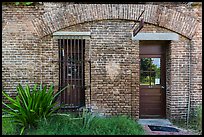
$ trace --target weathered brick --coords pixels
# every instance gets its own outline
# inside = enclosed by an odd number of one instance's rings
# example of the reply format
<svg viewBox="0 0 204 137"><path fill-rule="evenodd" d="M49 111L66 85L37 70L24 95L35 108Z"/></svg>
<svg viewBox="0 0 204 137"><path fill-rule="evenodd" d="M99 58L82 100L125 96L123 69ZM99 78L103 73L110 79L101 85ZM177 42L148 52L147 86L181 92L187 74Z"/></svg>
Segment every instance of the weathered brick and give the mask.
<svg viewBox="0 0 204 137"><path fill-rule="evenodd" d="M188 8L187 6L171 4L139 4L83 4L55 3L45 2L43 6L37 7L3 7L2 22L2 79L3 89L13 96L15 96L15 89L18 83L27 84L41 83L46 84L55 83L55 91L57 91L59 78L58 53L58 45L57 40L53 40L52 33L56 31L91 31L91 40L86 40L85 53L85 83L86 87L85 94L86 107L92 106L94 111L108 116L111 115L125 114L133 116L135 118L139 118L139 60L139 41L132 41L131 28L144 7L145 9L144 18L146 23L141 32L171 32L173 31L181 35L179 41L172 41L170 45L166 47L166 82L167 86L166 93L166 100L167 118L186 118L188 105L188 93L190 90L191 98L191 111L194 111L196 107L202 103L202 39L202 7L195 7ZM91 88L92 92L91 97L91 105L90 103L89 63L87 61L91 59L92 64L91 69ZM189 53L190 42L192 43L191 48L191 57ZM189 68L189 63L191 63L191 68ZM189 55L191 58L191 62L189 60Z"/></svg>

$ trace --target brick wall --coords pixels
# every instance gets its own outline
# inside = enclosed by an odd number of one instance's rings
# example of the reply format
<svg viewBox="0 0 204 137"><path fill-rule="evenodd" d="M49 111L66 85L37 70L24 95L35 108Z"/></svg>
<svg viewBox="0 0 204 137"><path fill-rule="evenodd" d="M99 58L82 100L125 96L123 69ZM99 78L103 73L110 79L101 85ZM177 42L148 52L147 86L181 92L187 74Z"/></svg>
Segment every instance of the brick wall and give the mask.
<svg viewBox="0 0 204 137"><path fill-rule="evenodd" d="M129 22L113 21L109 22L101 21L94 25L93 24L92 31L92 39L91 43L92 49L92 91L92 104L94 109L107 115L126 114L130 115L131 109L131 62L132 50L134 50L134 46L131 43L131 35L130 31L133 24L133 22Z"/></svg>
<svg viewBox="0 0 204 137"><path fill-rule="evenodd" d="M134 77L138 76L138 71L135 71L140 67L134 67L137 65L131 65L133 59L135 59L138 55L139 47L132 44L131 37L131 28L134 22L116 20L110 21L106 21L90 22L91 23L80 24L61 30L62 31L91 31L91 37L90 41L87 41L87 45L85 47L85 61L86 59L85 68L85 85L88 87L86 91L86 104L88 108L90 104L89 95L90 91L89 84L90 77L89 76L90 70L88 61L90 56L91 62L91 106L93 109L93 111L103 115L107 115L126 114L131 115L132 104L132 92L135 92L135 89L131 90L131 83L134 83L134 80L131 75L131 71L133 70L135 76ZM137 97L133 97L138 101L139 101ZM135 103L137 107L138 109L138 104ZM91 53L89 51L91 47Z"/></svg>
<svg viewBox="0 0 204 137"><path fill-rule="evenodd" d="M42 7L36 7L32 6L26 7L15 7L3 6L2 13L2 89L9 92L11 95L15 95L15 91L16 87L19 83L25 84L26 83L32 84L36 82L39 78L38 71L40 67L39 58L39 40L35 31L31 19L35 18L40 16L42 12Z"/></svg>
<svg viewBox="0 0 204 137"><path fill-rule="evenodd" d="M181 40L177 42L178 41L172 41L170 47L171 45L170 56L170 60L171 60L169 76L170 78L170 90L169 90L171 97L166 101L170 104L168 108L171 114L170 117L173 118L181 118L185 119L186 117L188 105L189 88L189 73L190 75L189 69L190 65L189 67L189 48L190 46L189 41L181 37Z"/></svg>
<svg viewBox="0 0 204 137"><path fill-rule="evenodd" d="M32 21L36 31L39 37L43 37L49 35L58 30L65 27L91 21L103 20L106 19L115 19L136 20L143 10L146 9L143 15L145 22L169 29L187 37L191 39L194 34L198 24L195 17L188 13L183 13L177 10L178 8L174 9L170 9L163 5L158 4L100 4L63 4L59 4L55 6L51 5L55 8L38 18L34 18ZM60 6L60 10L56 8ZM45 8L48 9L50 8Z"/></svg>
<svg viewBox="0 0 204 137"><path fill-rule="evenodd" d="M82 5L78 6L78 11L77 6L62 4L44 3L44 6L40 4L37 8L32 6L26 7L3 7L2 34L2 77L3 89L11 94L15 94L15 88L18 83L27 83L31 84L38 83L42 83L47 84L54 83L57 91L59 78L58 74L59 70L58 62L58 47L57 42L52 36L52 32L57 31L91 31L91 40L86 40L85 53L85 84L87 88L85 92L86 106L89 107L90 103L89 71L90 72L88 60L91 60L91 106L95 112L109 116L109 115L124 114L131 115L137 119L139 116L139 41L132 41L131 27L135 23L131 20L136 18L136 14L128 11L130 8L132 12L134 7L143 8L137 5L101 5L103 6L91 5L92 8L96 8L97 12L93 14L97 18L93 20L93 15L89 13L90 17L84 18L83 14L76 17L83 9ZM166 93L167 99L167 118L186 118L187 112L189 88L191 96L191 109L202 103L202 61L202 46L201 41L202 29L201 31L202 24L201 19L202 9L198 7L191 8L184 5L171 6L165 5L169 8L160 7L156 5L152 6L150 5L145 16L148 22L140 32L168 32L177 31L177 27L183 27L183 29L178 29L178 33L182 34L179 41L172 41L170 45L166 47L167 85L167 89ZM184 21L188 18L187 24L179 24L180 20L178 19L173 20L173 15L169 21L168 16L168 10L175 14L177 10L179 15L188 14L180 19ZM60 16L64 14L74 19L74 23L58 18L58 6L65 9L59 12ZM116 6L127 10L114 12L110 16L103 8L113 11L117 9ZM50 24L47 24L48 15L53 15L56 20ZM194 20L191 22L190 17L198 18L198 28ZM154 19L148 13L156 14ZM182 7L184 10L180 12L178 7ZM67 9L72 15L66 13ZM51 12L54 14L42 14ZM75 10L65 8L72 8L75 7ZM165 24L169 23L167 29ZM191 56L191 67L189 64ZM161 8L164 12L159 12ZM189 50L192 51L190 57ZM88 8L90 5L84 5ZM158 17L158 23L155 22ZM193 33L195 28L195 36ZM193 38L191 42L189 38ZM188 83L191 79L191 84Z"/></svg>
<svg viewBox="0 0 204 137"><path fill-rule="evenodd" d="M197 106L202 104L202 7L198 5L195 5L193 9L194 11L194 15L198 17L198 20L199 24L195 34L192 40L191 53L191 94L191 108L195 108L193 110L197 107ZM192 111L193 114L194 111Z"/></svg>

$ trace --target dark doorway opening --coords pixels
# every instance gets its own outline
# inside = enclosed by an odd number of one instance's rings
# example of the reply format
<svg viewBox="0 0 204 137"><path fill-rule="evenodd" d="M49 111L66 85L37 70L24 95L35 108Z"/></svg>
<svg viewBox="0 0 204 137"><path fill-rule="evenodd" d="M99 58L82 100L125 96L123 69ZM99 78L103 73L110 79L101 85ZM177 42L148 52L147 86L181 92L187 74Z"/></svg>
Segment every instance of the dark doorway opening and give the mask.
<svg viewBox="0 0 204 137"><path fill-rule="evenodd" d="M85 106L85 93L84 84L85 86L84 77L84 57L85 43L85 39L58 39L59 51L59 91L68 85L70 85L68 89L67 87L64 92L63 91L60 97L60 103L63 104L63 109L71 110L72 109L77 109L81 107Z"/></svg>

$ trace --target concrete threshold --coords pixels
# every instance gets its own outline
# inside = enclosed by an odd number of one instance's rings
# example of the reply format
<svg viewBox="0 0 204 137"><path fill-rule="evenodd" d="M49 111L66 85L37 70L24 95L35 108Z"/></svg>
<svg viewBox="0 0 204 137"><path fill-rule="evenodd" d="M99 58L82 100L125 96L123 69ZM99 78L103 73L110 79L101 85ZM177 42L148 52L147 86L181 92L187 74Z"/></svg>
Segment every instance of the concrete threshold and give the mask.
<svg viewBox="0 0 204 137"><path fill-rule="evenodd" d="M138 122L139 124L144 125L151 125L166 126L172 126L173 124L167 119L139 119Z"/></svg>

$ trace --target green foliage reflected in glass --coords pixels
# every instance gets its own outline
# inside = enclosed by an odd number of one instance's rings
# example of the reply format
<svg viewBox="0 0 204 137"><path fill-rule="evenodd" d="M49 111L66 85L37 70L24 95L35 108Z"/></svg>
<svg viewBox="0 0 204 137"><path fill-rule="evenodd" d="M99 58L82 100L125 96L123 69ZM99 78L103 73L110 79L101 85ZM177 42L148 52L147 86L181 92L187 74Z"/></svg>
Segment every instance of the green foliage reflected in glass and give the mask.
<svg viewBox="0 0 204 137"><path fill-rule="evenodd" d="M160 58L143 58L141 59L140 70L140 85L159 85L160 83L160 70L161 72L160 65Z"/></svg>

